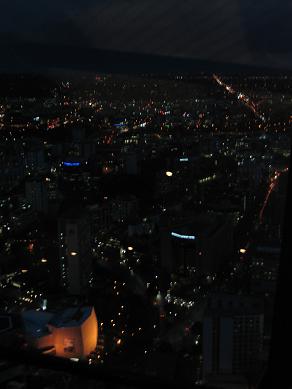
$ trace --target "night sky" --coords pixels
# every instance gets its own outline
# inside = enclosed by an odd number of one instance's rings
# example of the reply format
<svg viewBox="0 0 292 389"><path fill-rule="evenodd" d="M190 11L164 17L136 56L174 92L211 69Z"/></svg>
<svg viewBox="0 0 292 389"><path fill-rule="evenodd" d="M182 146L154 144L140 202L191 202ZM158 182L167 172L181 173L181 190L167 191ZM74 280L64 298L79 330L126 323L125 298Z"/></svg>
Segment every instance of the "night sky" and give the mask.
<svg viewBox="0 0 292 389"><path fill-rule="evenodd" d="M52 0L2 0L0 19L0 43L18 42L49 43L61 45L70 45L93 48L188 57L205 60L285 68L291 68L292 62L292 0L214 0L210 1L202 0Z"/></svg>

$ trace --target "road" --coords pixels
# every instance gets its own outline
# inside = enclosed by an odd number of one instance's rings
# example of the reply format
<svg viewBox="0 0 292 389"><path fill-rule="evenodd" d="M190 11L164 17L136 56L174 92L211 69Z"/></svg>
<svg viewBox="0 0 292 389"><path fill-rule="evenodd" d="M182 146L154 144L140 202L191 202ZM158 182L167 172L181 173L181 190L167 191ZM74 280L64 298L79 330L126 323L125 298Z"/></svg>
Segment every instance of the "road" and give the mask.
<svg viewBox="0 0 292 389"><path fill-rule="evenodd" d="M262 224L263 219L263 215L267 205L270 197L272 193L277 185L279 181L280 176L284 173L288 172L289 167L287 167L282 170L275 171L275 174L271 177L270 182L266 196L262 207L259 214L259 223Z"/></svg>
<svg viewBox="0 0 292 389"><path fill-rule="evenodd" d="M203 297L201 297L194 306L194 307L188 310L184 316L179 318L177 322L173 324L171 328L164 334L160 338L160 340L168 342L175 347L179 347L186 338L191 327L196 322L202 321L205 308L206 299ZM193 337L192 340L193 343Z"/></svg>
<svg viewBox="0 0 292 389"><path fill-rule="evenodd" d="M266 123L266 119L264 115L258 111L257 106L247 95L241 92L237 92L233 87L225 83L218 75L214 74L213 75L213 79L230 94L236 96L237 96L238 100L240 101L252 111L256 117L258 117L262 122Z"/></svg>

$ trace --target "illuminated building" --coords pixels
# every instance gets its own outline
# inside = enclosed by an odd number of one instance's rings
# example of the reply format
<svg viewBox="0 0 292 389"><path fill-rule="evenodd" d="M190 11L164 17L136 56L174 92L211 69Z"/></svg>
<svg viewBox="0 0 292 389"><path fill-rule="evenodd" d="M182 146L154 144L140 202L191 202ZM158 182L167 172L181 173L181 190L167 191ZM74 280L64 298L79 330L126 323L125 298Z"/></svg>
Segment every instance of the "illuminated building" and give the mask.
<svg viewBox="0 0 292 389"><path fill-rule="evenodd" d="M223 261L231 253L233 242L232 225L229 219L215 216L200 215L195 218L185 218L174 224L168 221L168 225L161 228L161 255L162 265L167 272L186 271L190 268L194 269L198 275L209 275L218 271ZM224 245L221 244L224 240Z"/></svg>
<svg viewBox="0 0 292 389"><path fill-rule="evenodd" d="M38 349L44 353L66 358L83 358L89 355L96 348L98 339L98 324L94 308L90 307L75 308L66 309L56 314L42 311L29 310L22 313L22 317L25 333L26 340L30 346Z"/></svg>
<svg viewBox="0 0 292 389"><path fill-rule="evenodd" d="M59 221L59 254L61 278L61 283L63 287L65 287L70 294L76 295L85 294L91 269L90 240L91 239L89 221L86 214L79 214L78 212L74 213L69 213L61 218Z"/></svg>

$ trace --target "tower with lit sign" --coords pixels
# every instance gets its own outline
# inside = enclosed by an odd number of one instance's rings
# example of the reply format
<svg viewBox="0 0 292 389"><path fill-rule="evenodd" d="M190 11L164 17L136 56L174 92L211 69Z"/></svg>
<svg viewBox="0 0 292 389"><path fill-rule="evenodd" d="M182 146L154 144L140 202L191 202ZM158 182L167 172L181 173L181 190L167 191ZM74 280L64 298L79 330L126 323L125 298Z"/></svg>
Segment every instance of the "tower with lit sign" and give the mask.
<svg viewBox="0 0 292 389"><path fill-rule="evenodd" d="M175 232L179 230L171 231L167 228L161 229L161 253L162 265L164 269L171 273L173 272L180 271L186 272L188 268L195 266L198 248L197 247L198 242L195 235L185 233Z"/></svg>
<svg viewBox="0 0 292 389"><path fill-rule="evenodd" d="M223 263L231 255L233 244L233 232L232 225L228 218L215 215L202 214L195 217L183 217L180 222L174 224L168 223L160 228L161 256L161 264L164 269L170 273L174 273L183 271L185 273L189 271L194 272L198 275L203 276L212 276L219 270Z"/></svg>

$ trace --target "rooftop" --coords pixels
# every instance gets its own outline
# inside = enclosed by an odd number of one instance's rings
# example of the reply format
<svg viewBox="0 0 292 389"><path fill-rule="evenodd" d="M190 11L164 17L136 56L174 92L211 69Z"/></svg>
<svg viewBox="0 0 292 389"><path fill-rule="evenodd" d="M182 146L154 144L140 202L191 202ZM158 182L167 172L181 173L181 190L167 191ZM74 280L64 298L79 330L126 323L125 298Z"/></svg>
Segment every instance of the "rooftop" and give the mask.
<svg viewBox="0 0 292 389"><path fill-rule="evenodd" d="M72 327L81 325L90 315L92 311L92 307L75 307L71 308L68 308L65 310L59 313L55 314L51 320L50 320L49 324L55 327Z"/></svg>
<svg viewBox="0 0 292 389"><path fill-rule="evenodd" d="M47 326L48 322L51 320L54 315L54 314L42 311L28 310L29 311L24 311L22 314L23 323L25 330L26 333L34 337L41 337L49 333Z"/></svg>
<svg viewBox="0 0 292 389"><path fill-rule="evenodd" d="M52 313L41 311L29 310L22 313L22 317L25 330L28 334L34 337L40 337L45 335L49 333L48 325L55 327L69 327L80 326L90 315L92 311L93 307L72 307L56 313Z"/></svg>

